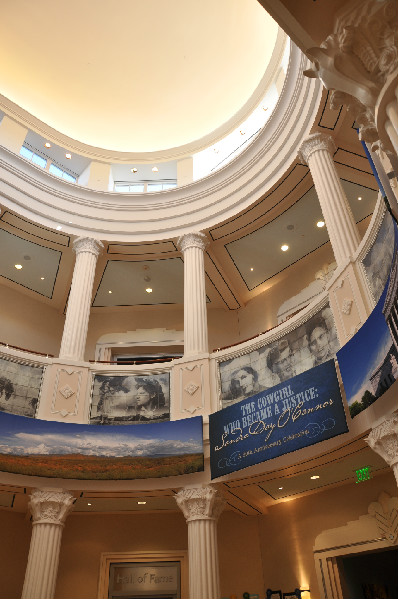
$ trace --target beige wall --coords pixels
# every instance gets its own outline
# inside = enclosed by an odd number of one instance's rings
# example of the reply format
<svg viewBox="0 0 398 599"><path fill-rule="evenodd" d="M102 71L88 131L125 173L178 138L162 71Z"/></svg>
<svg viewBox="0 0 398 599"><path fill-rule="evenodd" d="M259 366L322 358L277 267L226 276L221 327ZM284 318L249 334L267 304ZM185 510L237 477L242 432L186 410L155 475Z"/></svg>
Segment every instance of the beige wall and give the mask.
<svg viewBox="0 0 398 599"><path fill-rule="evenodd" d="M280 503L269 509L269 514L259 517L259 525L265 588L279 589L288 592L303 584L309 584L312 599L317 599L319 595L313 555L313 548L316 536L326 529L344 526L348 521L355 520L362 514L367 514L368 505L373 501L377 501L379 495L383 490L395 497L397 493L397 486L391 471L361 484L355 484L352 471L346 474L353 481L343 486L284 503Z"/></svg>
<svg viewBox="0 0 398 599"><path fill-rule="evenodd" d="M25 294L6 286L0 285L0 341L26 349L39 352L52 354L58 357L65 317L52 307Z"/></svg>
<svg viewBox="0 0 398 599"><path fill-rule="evenodd" d="M265 515L247 517L228 510L221 515L218 526L221 597L240 596L246 591L264 596L267 587L289 591L300 585L309 584L312 599L319 597L314 565L313 548L316 536L325 529L342 526L366 513L369 503L377 500L382 490L396 496L397 488L392 472L376 476L371 480L358 485L353 482L353 476L351 472L346 475L352 479L348 484L270 507ZM60 563L55 599L96 599L101 552L187 550L187 526L181 513L147 514L72 514L67 518L62 540ZM0 509L0 599L18 599L21 593L31 533L31 524L25 515Z"/></svg>

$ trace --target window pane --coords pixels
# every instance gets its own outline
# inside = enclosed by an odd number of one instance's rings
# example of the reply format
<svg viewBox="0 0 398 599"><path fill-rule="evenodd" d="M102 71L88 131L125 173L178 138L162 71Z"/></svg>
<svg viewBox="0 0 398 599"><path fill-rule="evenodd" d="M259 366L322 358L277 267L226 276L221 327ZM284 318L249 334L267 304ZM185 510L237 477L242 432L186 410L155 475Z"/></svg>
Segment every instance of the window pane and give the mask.
<svg viewBox="0 0 398 599"><path fill-rule="evenodd" d="M175 183L164 183L163 186L163 190L165 190L175 188L177 187L177 184Z"/></svg>
<svg viewBox="0 0 398 599"><path fill-rule="evenodd" d="M20 155L27 159L31 160L34 153L27 148L23 146L22 146L20 150Z"/></svg>
<svg viewBox="0 0 398 599"><path fill-rule="evenodd" d="M36 154L33 154L32 158L32 162L42 168L45 168L47 161L47 160Z"/></svg>
<svg viewBox="0 0 398 599"><path fill-rule="evenodd" d="M53 164L51 164L49 168L49 172L54 175L58 177L62 177L63 173L62 169Z"/></svg>
<svg viewBox="0 0 398 599"><path fill-rule="evenodd" d="M129 189L129 186L125 184L115 184L114 189L114 191L119 192L128 193Z"/></svg>
<svg viewBox="0 0 398 599"><path fill-rule="evenodd" d="M67 172L63 172L63 176L62 174L63 179L64 179L69 182L75 183L77 179L68 173Z"/></svg>
<svg viewBox="0 0 398 599"><path fill-rule="evenodd" d="M161 191L162 189L162 184L160 183L148 183L147 188L148 191L152 192L157 191Z"/></svg>
<svg viewBox="0 0 398 599"><path fill-rule="evenodd" d="M135 184L129 186L129 191L132 193L140 193L144 192L144 184Z"/></svg>

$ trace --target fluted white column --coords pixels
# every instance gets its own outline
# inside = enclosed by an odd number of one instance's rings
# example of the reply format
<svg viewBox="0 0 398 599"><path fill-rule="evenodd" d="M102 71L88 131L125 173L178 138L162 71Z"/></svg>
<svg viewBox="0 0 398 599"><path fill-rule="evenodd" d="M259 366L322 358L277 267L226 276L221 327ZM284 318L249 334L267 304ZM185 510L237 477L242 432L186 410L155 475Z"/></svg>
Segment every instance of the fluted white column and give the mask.
<svg viewBox="0 0 398 599"><path fill-rule="evenodd" d="M397 410L385 418L383 422L373 428L369 435L365 440L373 450L381 456L393 470L398 485L398 410Z"/></svg>
<svg viewBox="0 0 398 599"><path fill-rule="evenodd" d="M74 241L73 248L76 254L76 259L66 315L59 358L79 360L83 360L84 356L93 288L94 277L97 260L100 252L103 247L102 243L92 238L88 238L80 237Z"/></svg>
<svg viewBox="0 0 398 599"><path fill-rule="evenodd" d="M200 232L196 232L183 235L177 240L177 245L184 257L184 355L192 355L208 352L208 340L207 315L205 285L204 252L208 242L206 236Z"/></svg>
<svg viewBox="0 0 398 599"><path fill-rule="evenodd" d="M360 239L357 227L334 164L332 156L335 149L332 138L322 133L313 133L301 145L299 156L309 166L333 250L337 264L341 265L354 253L358 246Z"/></svg>
<svg viewBox="0 0 398 599"><path fill-rule="evenodd" d="M61 489L36 489L32 492L29 505L33 518L33 528L24 584L21 599L50 599L54 598L62 532L65 520L72 507L74 498L71 494Z"/></svg>
<svg viewBox="0 0 398 599"><path fill-rule="evenodd" d="M176 500L186 519L188 526L188 549L189 571L189 593L190 599L219 599L220 593L217 535L217 520L225 505L225 500L219 496L219 492L211 487L185 488L175 495Z"/></svg>

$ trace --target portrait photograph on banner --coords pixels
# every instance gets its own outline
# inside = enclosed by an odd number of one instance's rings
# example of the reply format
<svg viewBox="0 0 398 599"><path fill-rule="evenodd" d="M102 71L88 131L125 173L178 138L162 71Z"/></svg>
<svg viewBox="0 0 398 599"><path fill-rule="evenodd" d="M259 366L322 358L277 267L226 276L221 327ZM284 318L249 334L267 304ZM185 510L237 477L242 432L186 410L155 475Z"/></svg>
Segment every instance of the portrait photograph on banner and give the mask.
<svg viewBox="0 0 398 599"><path fill-rule="evenodd" d="M96 426L35 419L0 413L0 471L34 476L79 479L120 480L141 479L180 475L204 470L203 448L203 426L202 417L187 418L172 422L150 423L143 427L131 425Z"/></svg>
<svg viewBox="0 0 398 599"><path fill-rule="evenodd" d="M398 377L398 323L396 319L398 308L398 273L397 264L398 256L397 229L394 224L396 235L393 244L392 266L384 290L371 314L359 330L337 353L337 357L351 417L353 418L372 404L389 389Z"/></svg>
<svg viewBox="0 0 398 599"><path fill-rule="evenodd" d="M219 364L221 396L221 403L223 408L270 388L333 358L340 347L331 310L328 304L304 323L277 340L256 350Z"/></svg>
<svg viewBox="0 0 398 599"><path fill-rule="evenodd" d="M393 258L394 246L395 228L393 220L390 214L386 212L375 240L371 248L365 257L362 262L373 297L376 303L377 303L385 287L391 268Z"/></svg>
<svg viewBox="0 0 398 599"><path fill-rule="evenodd" d="M215 478L280 456L331 438L348 431L345 413L339 386L334 358L328 361L275 386L240 402L209 415L210 454L211 476Z"/></svg>
<svg viewBox="0 0 398 599"><path fill-rule="evenodd" d="M34 417L36 413L40 392L44 368L27 364L23 364L2 358L0 358L0 409L1 411L28 417Z"/></svg>
<svg viewBox="0 0 398 599"><path fill-rule="evenodd" d="M170 378L169 373L146 375L103 375L95 374L93 382L90 420L90 424L134 424L152 422L160 422L170 420Z"/></svg>

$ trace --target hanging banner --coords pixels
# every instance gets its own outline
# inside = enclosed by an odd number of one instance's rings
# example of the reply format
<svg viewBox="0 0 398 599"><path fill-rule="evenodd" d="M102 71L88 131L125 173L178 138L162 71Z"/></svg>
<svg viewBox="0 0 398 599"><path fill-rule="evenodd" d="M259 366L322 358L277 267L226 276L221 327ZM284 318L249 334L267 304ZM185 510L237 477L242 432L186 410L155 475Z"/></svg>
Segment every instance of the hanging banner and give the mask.
<svg viewBox="0 0 398 599"><path fill-rule="evenodd" d="M212 479L314 444L344 433L348 431L334 360L330 360L270 389L213 414L209 417L211 475Z"/></svg>
<svg viewBox="0 0 398 599"><path fill-rule="evenodd" d="M165 477L204 471L202 416L161 423L149 423L142 426L124 424L124 425L101 426L34 419L0 412L0 471L35 476L80 479L96 479L115 480Z"/></svg>

